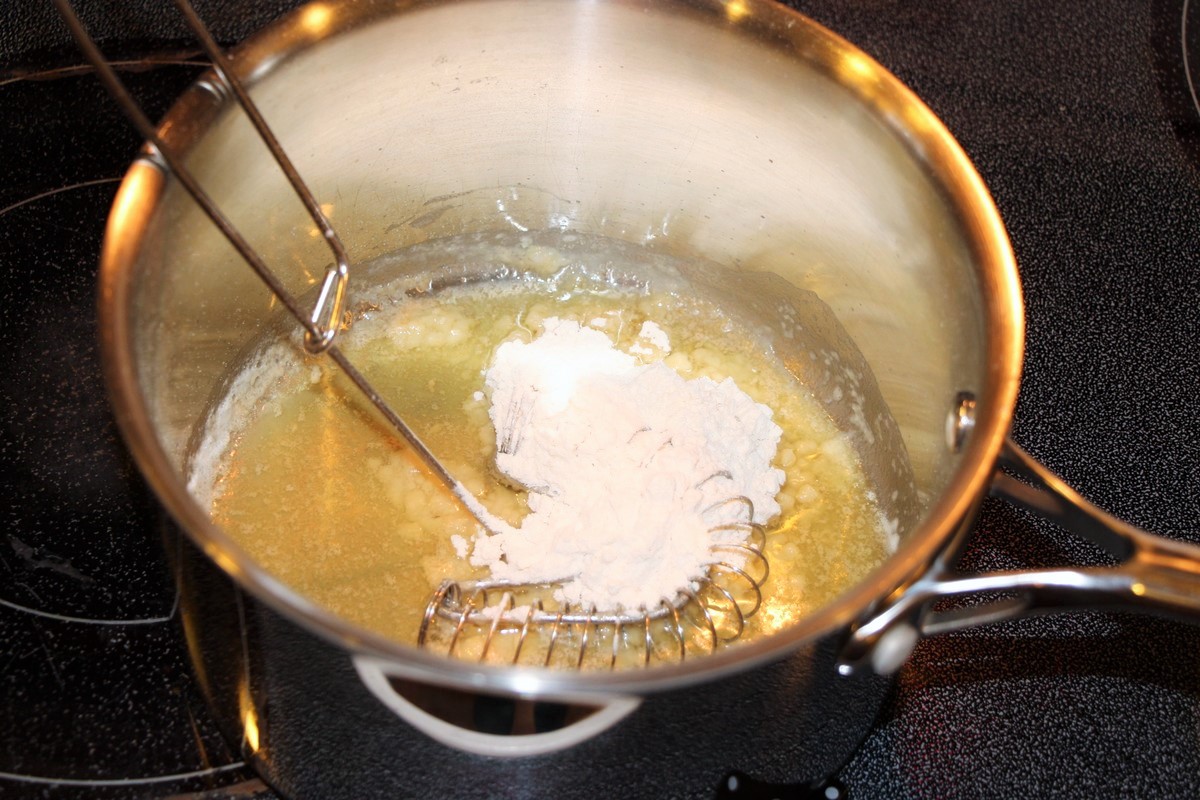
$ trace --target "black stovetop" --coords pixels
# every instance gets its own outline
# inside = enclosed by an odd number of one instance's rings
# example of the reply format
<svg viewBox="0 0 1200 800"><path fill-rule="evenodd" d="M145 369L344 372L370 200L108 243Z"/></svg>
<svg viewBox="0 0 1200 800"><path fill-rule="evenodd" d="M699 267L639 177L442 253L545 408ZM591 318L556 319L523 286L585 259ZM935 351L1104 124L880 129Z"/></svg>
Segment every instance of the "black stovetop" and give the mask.
<svg viewBox="0 0 1200 800"><path fill-rule="evenodd" d="M1178 538L1200 541L1200 116L1183 64L1185 20L1192 59L1200 58L1200 14L1190 0L1099 0L1082 6L1033 1L812 0L793 4L859 45L904 80L941 116L980 169L1007 223L1023 276L1028 318L1026 371L1014 428L1015 439L1100 505L1138 525ZM48 2L6 8L0 24L0 258L6 278L0 344L4 351L2 476L7 514L0 544L0 797L271 797L218 734L191 678L160 542L161 515L119 441L100 379L94 309L96 261L107 208L138 142L71 47ZM1200 628L1145 617L1075 612L924 641L901 673L875 730L838 776L854 798L1046 795L1200 797ZM77 5L150 111L160 114L204 64L165 4L95 0ZM1020 511L987 503L966 566L986 569L1093 562L1099 555ZM217 0L196 4L224 42L234 43L291 3Z"/></svg>

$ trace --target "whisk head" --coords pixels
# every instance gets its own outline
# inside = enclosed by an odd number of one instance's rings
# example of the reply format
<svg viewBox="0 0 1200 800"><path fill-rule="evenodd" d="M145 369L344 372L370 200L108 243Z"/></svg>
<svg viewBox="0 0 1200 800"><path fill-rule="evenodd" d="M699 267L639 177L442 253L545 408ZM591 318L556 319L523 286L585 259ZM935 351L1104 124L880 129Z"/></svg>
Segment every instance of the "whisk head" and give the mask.
<svg viewBox="0 0 1200 800"><path fill-rule="evenodd" d="M443 582L432 595L426 607L418 637L418 646L444 651L447 656L484 663L599 669L677 662L692 654L711 652L743 635L747 621L762 604L762 586L769 576L769 563L764 553L766 537L764 526L754 522L753 507L748 497L736 497L723 502L746 506L745 521L726 522L708 529L715 535L740 534L741 541L714 541L704 574L651 608L607 610L557 601L554 583L516 583L496 580Z"/></svg>

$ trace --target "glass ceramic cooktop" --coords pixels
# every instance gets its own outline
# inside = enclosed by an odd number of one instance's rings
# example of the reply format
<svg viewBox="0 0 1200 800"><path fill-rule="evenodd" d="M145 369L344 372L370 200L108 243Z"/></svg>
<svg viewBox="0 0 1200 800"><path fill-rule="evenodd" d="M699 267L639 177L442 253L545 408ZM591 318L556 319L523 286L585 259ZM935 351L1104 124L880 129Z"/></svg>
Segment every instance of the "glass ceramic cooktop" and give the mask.
<svg viewBox="0 0 1200 800"><path fill-rule="evenodd" d="M1098 0L1083 10L1030 0L920 4L875 0L853 4L816 0L795 4L883 61L932 106L974 159L1005 217L1021 267L1029 318L1026 369L1014 438L1102 506L1138 524L1181 539L1200 540L1200 235L1200 112L1194 106L1197 81L1197 2ZM94 304L96 260L108 204L138 143L67 41L48 4L19 4L0 20L0 260L4 270L2 477L6 517L0 541L0 791L3 797L251 797L270 794L216 731L189 670L172 582L163 557L162 514L124 452L105 398L97 352ZM1200 797L1200 634L1195 626L1136 616L1080 613L1015 623L924 642L902 671L875 730L838 777L852 796L890 798L921 796ZM202 65L181 29L155 3L102 0L78 5L151 113L160 114ZM992 569L1099 561L1100 555L1020 512L988 502L963 568ZM289 3L198 2L225 42L237 41Z"/></svg>

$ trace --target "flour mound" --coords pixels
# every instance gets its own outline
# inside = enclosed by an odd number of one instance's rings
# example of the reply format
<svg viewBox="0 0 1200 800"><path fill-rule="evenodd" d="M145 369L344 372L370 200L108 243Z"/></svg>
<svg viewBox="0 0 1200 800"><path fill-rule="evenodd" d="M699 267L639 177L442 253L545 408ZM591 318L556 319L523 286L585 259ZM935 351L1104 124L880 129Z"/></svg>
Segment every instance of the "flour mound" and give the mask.
<svg viewBox="0 0 1200 800"><path fill-rule="evenodd" d="M686 380L662 362L644 364L616 348L604 332L552 317L539 337L529 343L510 341L499 347L484 379L491 398L490 415L496 430L499 471L529 490L529 512L519 527L477 537L470 558L472 565L489 567L493 578L525 583L560 582L557 600L604 610L651 608L705 574L713 542L745 541L744 533L709 529L746 513L734 504L708 510L725 499L744 495L753 502L755 522L764 523L780 512L775 498L784 480L783 472L771 466L782 433L769 408L750 399L730 378L718 383L706 378ZM669 343L660 328L644 328L642 337L657 349L668 352Z"/></svg>

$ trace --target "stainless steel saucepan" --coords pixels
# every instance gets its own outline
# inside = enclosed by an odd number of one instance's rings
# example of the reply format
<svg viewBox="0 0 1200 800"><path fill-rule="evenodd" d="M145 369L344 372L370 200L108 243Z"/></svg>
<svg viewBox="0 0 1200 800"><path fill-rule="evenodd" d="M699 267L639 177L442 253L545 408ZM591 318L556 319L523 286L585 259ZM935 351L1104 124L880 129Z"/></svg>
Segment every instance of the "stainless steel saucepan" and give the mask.
<svg viewBox="0 0 1200 800"><path fill-rule="evenodd" d="M172 543L183 591L185 629L201 683L224 726L268 780L288 796L396 796L450 789L460 796L556 796L706 794L730 766L773 780L809 780L833 771L860 741L881 703L887 680L922 635L1058 608L1126 606L1196 619L1200 612L1200 549L1137 531L1089 505L1007 439L1021 371L1023 320L1017 269L1000 218L981 180L945 128L913 94L861 51L798 14L762 0L444 0L437 2L313 2L237 48L233 63L358 263L427 241L465 233L557 230L604 237L719 266L716 290L775 324L763 295L818 297L871 372L879 401L894 419L910 485L896 553L835 600L772 636L676 665L603 675L482 666L449 660L356 628L282 584L213 522L186 489L188 444L234 360L271 320L272 298L149 152L131 166L112 209L104 250L100 302L107 375L122 428L146 476L188 536ZM208 76L187 91L161 124L160 134L297 295L319 280L328 256L298 203L219 80ZM1105 548L1121 563L1112 567L962 575L953 570L980 503L990 493L1033 509ZM894 458L858 443L869 469ZM935 600L970 599L948 611Z"/></svg>

